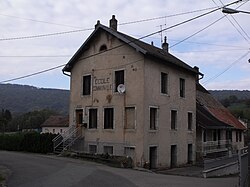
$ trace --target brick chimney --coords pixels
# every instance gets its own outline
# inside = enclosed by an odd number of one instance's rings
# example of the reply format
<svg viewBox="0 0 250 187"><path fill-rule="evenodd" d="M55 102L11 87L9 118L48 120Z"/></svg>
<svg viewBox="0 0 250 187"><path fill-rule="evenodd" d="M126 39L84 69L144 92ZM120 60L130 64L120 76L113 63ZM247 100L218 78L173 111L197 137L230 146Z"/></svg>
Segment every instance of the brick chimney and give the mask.
<svg viewBox="0 0 250 187"><path fill-rule="evenodd" d="M169 44L167 42L167 37L165 36L164 38L164 42L162 44L162 49L166 52L168 52L168 48Z"/></svg>
<svg viewBox="0 0 250 187"><path fill-rule="evenodd" d="M109 24L110 22L109 26L110 28L116 31L117 31L117 22L119 22L115 19L115 15L112 15L112 19L110 19L110 20Z"/></svg>

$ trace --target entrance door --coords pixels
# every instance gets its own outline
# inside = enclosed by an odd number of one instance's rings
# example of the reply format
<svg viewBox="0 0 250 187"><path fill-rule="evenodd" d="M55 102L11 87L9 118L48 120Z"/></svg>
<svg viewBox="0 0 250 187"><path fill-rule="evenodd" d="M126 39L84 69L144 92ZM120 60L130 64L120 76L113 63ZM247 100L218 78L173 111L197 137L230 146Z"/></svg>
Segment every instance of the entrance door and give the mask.
<svg viewBox="0 0 250 187"><path fill-rule="evenodd" d="M170 167L172 168L176 167L177 163L177 146L175 145L171 145L171 156Z"/></svg>
<svg viewBox="0 0 250 187"><path fill-rule="evenodd" d="M149 147L149 155L150 169L153 169L157 167L157 146L152 146L154 147Z"/></svg>
<svg viewBox="0 0 250 187"><path fill-rule="evenodd" d="M83 121L83 110L81 109L76 109L76 127L78 127L82 125Z"/></svg>

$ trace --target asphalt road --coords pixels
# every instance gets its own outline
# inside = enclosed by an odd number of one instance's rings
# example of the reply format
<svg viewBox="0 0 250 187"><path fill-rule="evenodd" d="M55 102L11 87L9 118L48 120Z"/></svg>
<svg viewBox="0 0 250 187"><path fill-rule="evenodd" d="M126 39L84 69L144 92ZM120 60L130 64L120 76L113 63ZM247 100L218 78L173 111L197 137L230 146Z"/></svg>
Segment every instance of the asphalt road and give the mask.
<svg viewBox="0 0 250 187"><path fill-rule="evenodd" d="M80 160L53 156L13 152L0 151L0 165L8 168L12 171L8 181L8 187L69 187L73 186L82 187L80 186L89 187L87 186L95 187L114 186L123 187L127 186L132 187L137 186L150 187L154 186L179 187L196 187L211 187L216 186L223 187L235 187L237 184L237 178L233 177L208 179L188 177L157 174L150 172L140 171L129 169L114 168L99 164Z"/></svg>

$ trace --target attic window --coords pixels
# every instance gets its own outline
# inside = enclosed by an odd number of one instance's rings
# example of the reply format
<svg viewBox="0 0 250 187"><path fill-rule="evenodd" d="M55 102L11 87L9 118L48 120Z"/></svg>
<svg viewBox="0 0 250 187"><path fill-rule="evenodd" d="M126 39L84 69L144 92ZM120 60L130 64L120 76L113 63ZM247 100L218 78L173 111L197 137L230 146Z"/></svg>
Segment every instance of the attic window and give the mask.
<svg viewBox="0 0 250 187"><path fill-rule="evenodd" d="M107 50L107 46L104 44L100 47L99 51L101 52Z"/></svg>

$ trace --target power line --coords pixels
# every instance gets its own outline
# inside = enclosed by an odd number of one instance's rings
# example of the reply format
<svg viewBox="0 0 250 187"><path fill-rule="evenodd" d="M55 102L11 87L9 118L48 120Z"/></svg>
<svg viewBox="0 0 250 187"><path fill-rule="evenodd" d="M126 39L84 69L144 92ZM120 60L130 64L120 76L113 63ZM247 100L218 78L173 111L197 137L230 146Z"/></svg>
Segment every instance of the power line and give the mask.
<svg viewBox="0 0 250 187"><path fill-rule="evenodd" d="M62 67L66 65L67 64L63 64L58 66L57 66L47 69L33 73L22 76L16 78L8 79L10 80L1 81L0 84L10 82L17 80L18 80L26 78L40 74L54 70Z"/></svg>
<svg viewBox="0 0 250 187"><path fill-rule="evenodd" d="M52 33L42 34L38 35L34 35L17 37L4 38L0 38L0 41L7 41L16 40L29 39L45 37L53 36L58 35L68 34L72 33L81 32L85 31L94 30L94 28L88 28L86 29L82 29L67 31ZM168 17L172 17L177 16L188 14L203 11L212 9L215 7L210 7L212 8L208 8L197 10L186 12L176 14L165 16L158 17L146 19L133 21L129 22L121 23L117 25L124 25L138 23L144 22L151 21L159 19L164 19ZM66 25L60 24L44 21L36 20L27 18L23 18L15 16L4 15L5 16L13 17L27 20L31 21L35 21L38 22L51 24L64 26L68 26L70 25ZM240 2L240 0L236 1L234 2ZM1 15L3 15L4 14L0 14ZM73 26L69 26L71 27L73 27Z"/></svg>
<svg viewBox="0 0 250 187"><path fill-rule="evenodd" d="M121 23L117 25L122 25L120 26L124 25L138 23L144 22L157 20L159 19L163 19L171 17L179 16L189 14L203 11L208 10L210 10L215 8L217 7L209 7L211 8L206 8L197 10L191 11L180 13L170 15L157 17L145 19L133 21Z"/></svg>
<svg viewBox="0 0 250 187"><path fill-rule="evenodd" d="M237 31L246 41L250 44L249 38L250 39L248 35L240 25L235 18L231 15L230 15L241 30L241 31L237 28L235 24L227 17L226 17L228 20ZM236 8L237 9L246 3L247 3L247 1L245 2ZM225 7L225 6L221 0L219 0L221 4ZM243 32L248 38L248 39L241 33ZM218 6L214 1L214 0L212 1ZM227 14L224 13L224 15L228 16L227 15Z"/></svg>
<svg viewBox="0 0 250 187"><path fill-rule="evenodd" d="M159 33L166 30L176 27L189 22L207 15L212 13L220 9L221 8L217 8L215 9L210 11L194 17L176 24L166 28L152 33L144 36L138 39L134 39L134 40L127 42L129 43L122 44L106 50L107 51L102 51L88 56L83 58L81 58L78 60L87 59L96 56L121 47L128 44L133 43L140 40L151 36ZM19 77L3 81L0 82L0 83L4 83L13 81L18 80L29 77L44 73L52 70L60 68L66 65L67 64L62 64L64 65L61 65L54 67L41 71L34 73ZM240 0L227 4L229 5L237 3L241 1L242 0Z"/></svg>
<svg viewBox="0 0 250 187"><path fill-rule="evenodd" d="M203 11L213 9L216 7L209 7L211 8L206 8L192 11L184 12L170 15L158 17L150 18L146 19L138 20L127 22L121 23L117 25L124 25L138 23L152 21L160 19L164 19L165 18L179 16L194 13ZM39 20L27 18L16 16L4 14L0 14L0 16L2 16L15 19L21 19L23 20L35 22L48 24L61 26L75 28L81 28L81 27L69 25L58 23L46 21Z"/></svg>
<svg viewBox="0 0 250 187"><path fill-rule="evenodd" d="M81 28L79 27L70 25L62 24L51 22L46 21L38 20L27 18L26 18L15 16L3 14L0 14L0 16L3 16L16 19L20 19L28 21L43 23L54 25L67 27L76 28Z"/></svg>
<svg viewBox="0 0 250 187"><path fill-rule="evenodd" d="M94 29L90 28L92 29L88 28L90 29L83 29L75 30L60 32L53 33L43 34L38 35L24 36L19 37L5 38L0 38L0 41L7 41L16 40L29 39L36 38L45 37L57 35L67 34L80 32L92 30Z"/></svg>
<svg viewBox="0 0 250 187"><path fill-rule="evenodd" d="M213 22L200 30L196 32L182 40L176 43L169 47L171 48L178 45L183 42L196 35L205 30L219 21L225 17L226 16L222 16L222 17Z"/></svg>
<svg viewBox="0 0 250 187"><path fill-rule="evenodd" d="M218 50L214 49L216 50L195 50L191 51L179 52L177 53L185 53L196 52L200 53L201 52L215 52L230 51L243 51L250 50L250 49L216 49Z"/></svg>
<svg viewBox="0 0 250 187"><path fill-rule="evenodd" d="M249 54L250 54L250 51L247 52L239 58L232 63L224 70L216 75L215 75L202 83L205 85L209 82L217 78L223 74L231 68L237 63L241 61L239 60L241 60Z"/></svg>

